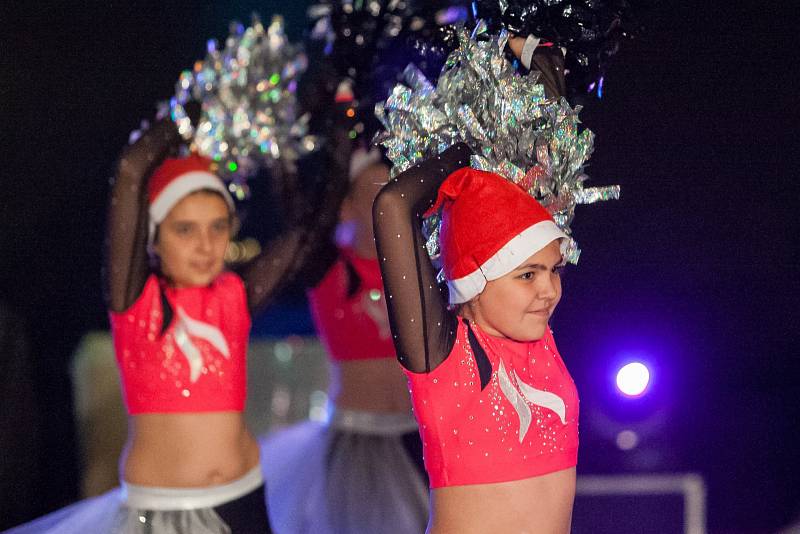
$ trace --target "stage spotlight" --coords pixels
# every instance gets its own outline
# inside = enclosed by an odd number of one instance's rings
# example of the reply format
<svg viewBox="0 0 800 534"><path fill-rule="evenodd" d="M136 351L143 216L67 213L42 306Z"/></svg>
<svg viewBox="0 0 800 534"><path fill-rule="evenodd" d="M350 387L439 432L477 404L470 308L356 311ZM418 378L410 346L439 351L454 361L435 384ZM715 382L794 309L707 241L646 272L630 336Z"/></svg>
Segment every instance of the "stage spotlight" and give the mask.
<svg viewBox="0 0 800 534"><path fill-rule="evenodd" d="M617 371L616 380L617 389L625 395L631 397L637 397L642 395L646 390L650 380L650 373L648 368L643 364L639 362L633 362L625 365Z"/></svg>

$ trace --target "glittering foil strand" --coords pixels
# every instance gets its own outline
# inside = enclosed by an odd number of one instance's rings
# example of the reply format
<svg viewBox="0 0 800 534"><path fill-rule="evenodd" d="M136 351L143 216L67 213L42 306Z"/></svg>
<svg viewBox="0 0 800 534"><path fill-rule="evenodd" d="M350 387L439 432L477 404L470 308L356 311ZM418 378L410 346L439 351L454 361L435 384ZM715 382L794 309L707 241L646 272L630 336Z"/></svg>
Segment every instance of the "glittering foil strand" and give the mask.
<svg viewBox="0 0 800 534"><path fill-rule="evenodd" d="M620 193L620 186L607 186L605 187L594 187L585 189L575 194L575 202L578 204L590 204L599 201L604 201L614 199L619 199Z"/></svg>
<svg viewBox="0 0 800 534"><path fill-rule="evenodd" d="M308 133L308 116L297 117L296 91L298 78L306 71L308 61L301 48L289 42L285 34L282 18L276 16L266 29L257 16L248 28L234 23L222 49L215 41L209 41L207 57L196 62L193 69L182 72L176 86L176 92L170 103L170 113L180 132L197 151L219 163L220 174L232 181L231 188L240 198L246 195L246 178L264 167L294 171L298 159L317 148L319 141ZM186 106L193 101L201 105L201 115L195 128L187 113Z"/></svg>

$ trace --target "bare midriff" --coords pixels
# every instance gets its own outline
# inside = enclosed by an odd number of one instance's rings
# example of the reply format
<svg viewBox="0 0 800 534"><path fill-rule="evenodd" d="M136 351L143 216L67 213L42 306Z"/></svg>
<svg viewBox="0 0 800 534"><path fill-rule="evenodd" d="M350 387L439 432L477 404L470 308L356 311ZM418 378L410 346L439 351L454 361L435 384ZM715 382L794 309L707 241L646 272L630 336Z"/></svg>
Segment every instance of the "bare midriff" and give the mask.
<svg viewBox="0 0 800 534"><path fill-rule="evenodd" d="M136 415L129 418L129 437L121 461L121 470L125 481L137 485L180 488L205 487L227 483L239 479L259 463L259 447L246 427L242 412L220 412Z"/></svg>
<svg viewBox="0 0 800 534"><path fill-rule="evenodd" d="M432 490L431 508L431 519L428 530L428 534L482 534L488 532L515 534L569 534L576 481L575 467L545 475L511 482L444 487Z"/></svg>
<svg viewBox="0 0 800 534"><path fill-rule="evenodd" d="M411 413L411 405L407 380L398 361L393 357L390 358L338 361L331 362L331 380L330 393L331 399L339 408L385 413Z"/></svg>

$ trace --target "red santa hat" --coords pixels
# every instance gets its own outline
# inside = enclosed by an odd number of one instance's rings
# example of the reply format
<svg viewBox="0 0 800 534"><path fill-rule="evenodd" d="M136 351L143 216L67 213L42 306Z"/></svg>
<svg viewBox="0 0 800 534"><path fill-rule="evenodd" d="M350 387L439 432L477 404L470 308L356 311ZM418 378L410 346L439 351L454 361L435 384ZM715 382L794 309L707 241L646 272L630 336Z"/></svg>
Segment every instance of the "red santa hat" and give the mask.
<svg viewBox="0 0 800 534"><path fill-rule="evenodd" d="M558 227L547 210L520 187L496 174L465 167L451 174L440 186L437 199L428 215L442 207L442 223L439 237L444 272L448 285L451 305L467 302L482 292L487 282L502 277L517 268L526 260L554 240L563 239L562 244L566 244L568 236Z"/></svg>
<svg viewBox="0 0 800 534"><path fill-rule="evenodd" d="M213 163L210 159L193 154L184 158L171 158L166 160L154 171L149 180L148 185L149 219L150 219L149 238L151 242L154 238L156 228L166 217L172 208L181 200L188 195L201 190L212 190L222 195L231 211L235 210L234 202L221 179L212 170Z"/></svg>

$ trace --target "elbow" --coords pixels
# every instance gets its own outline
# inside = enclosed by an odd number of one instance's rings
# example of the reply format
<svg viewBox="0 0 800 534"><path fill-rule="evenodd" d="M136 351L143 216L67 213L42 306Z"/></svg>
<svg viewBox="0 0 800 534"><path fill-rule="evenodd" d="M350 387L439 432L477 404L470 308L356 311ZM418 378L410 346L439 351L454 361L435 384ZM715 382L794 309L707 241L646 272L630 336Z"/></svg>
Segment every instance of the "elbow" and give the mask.
<svg viewBox="0 0 800 534"><path fill-rule="evenodd" d="M390 182L380 190L373 203L372 209L373 221L377 224L380 220L389 216L395 216L403 213L409 211L407 205L405 197L396 186L396 182Z"/></svg>
<svg viewBox="0 0 800 534"><path fill-rule="evenodd" d="M118 180L124 177L139 179L150 171L162 161L180 142L180 135L175 124L170 119L161 119L144 132L133 144L125 147L118 161L115 174Z"/></svg>
<svg viewBox="0 0 800 534"><path fill-rule="evenodd" d="M394 202L393 197L396 196L392 190L392 182L390 182L382 188L375 197L372 207L372 214L374 220L378 218L381 212L392 206Z"/></svg>
<svg viewBox="0 0 800 534"><path fill-rule="evenodd" d="M373 226L376 238L380 237L382 229L401 223L401 221L410 219L411 210L407 202L406 196L395 186L396 182L388 182L390 183L383 187L374 200L372 208L373 222Z"/></svg>

